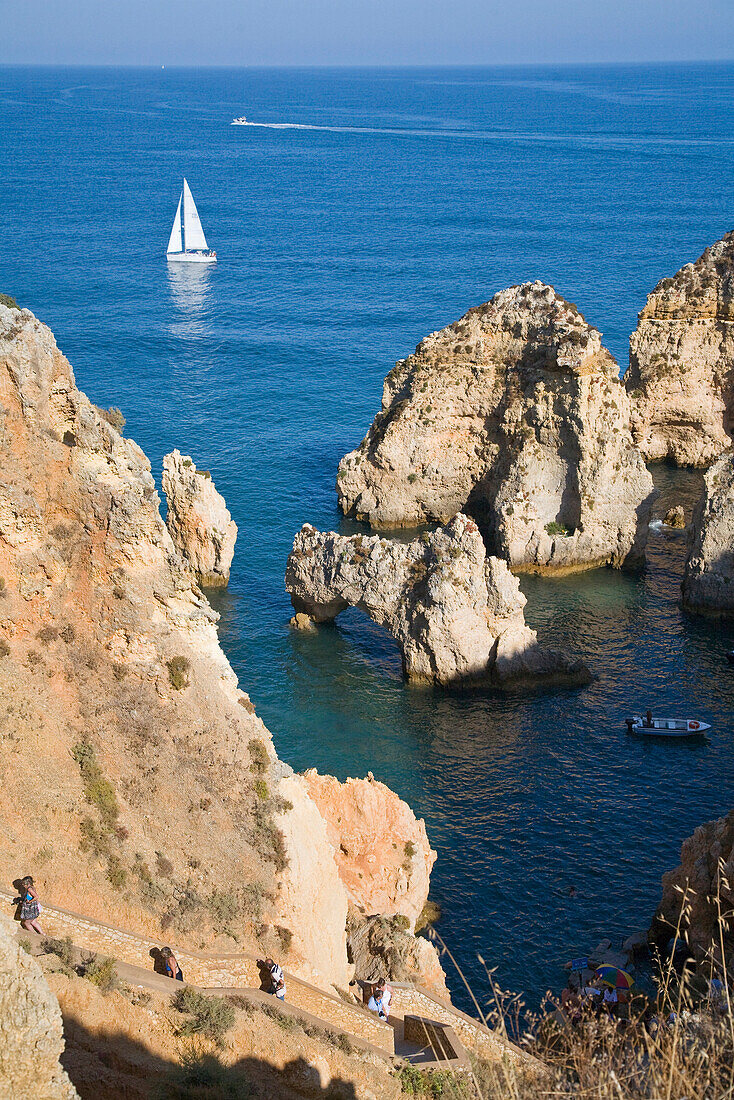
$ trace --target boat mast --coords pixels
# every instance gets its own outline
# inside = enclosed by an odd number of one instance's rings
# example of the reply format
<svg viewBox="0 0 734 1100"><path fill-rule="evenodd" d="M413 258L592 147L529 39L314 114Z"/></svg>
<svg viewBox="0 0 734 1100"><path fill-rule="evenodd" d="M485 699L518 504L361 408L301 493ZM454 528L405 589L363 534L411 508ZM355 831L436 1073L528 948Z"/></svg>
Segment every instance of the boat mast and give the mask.
<svg viewBox="0 0 734 1100"><path fill-rule="evenodd" d="M183 247L182 251L186 253L186 236L185 197L186 179L184 178L182 193L181 211L182 227L182 241Z"/></svg>

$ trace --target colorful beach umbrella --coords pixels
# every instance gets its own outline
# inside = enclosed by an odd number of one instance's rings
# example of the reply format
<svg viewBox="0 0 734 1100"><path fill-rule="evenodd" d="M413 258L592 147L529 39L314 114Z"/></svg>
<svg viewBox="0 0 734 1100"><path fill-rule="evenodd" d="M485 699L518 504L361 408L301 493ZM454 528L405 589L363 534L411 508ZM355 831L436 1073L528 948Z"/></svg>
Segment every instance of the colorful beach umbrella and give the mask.
<svg viewBox="0 0 734 1100"><path fill-rule="evenodd" d="M595 972L595 977L605 984L616 989L631 989L634 984L634 979L625 971L619 968L608 965L602 965Z"/></svg>

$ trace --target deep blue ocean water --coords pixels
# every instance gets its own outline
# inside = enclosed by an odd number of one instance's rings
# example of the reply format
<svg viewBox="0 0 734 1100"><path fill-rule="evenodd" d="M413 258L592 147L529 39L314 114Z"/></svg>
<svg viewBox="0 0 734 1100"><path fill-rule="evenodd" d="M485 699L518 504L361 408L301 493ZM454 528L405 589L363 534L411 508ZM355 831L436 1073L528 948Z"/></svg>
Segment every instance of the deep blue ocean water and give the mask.
<svg viewBox="0 0 734 1100"><path fill-rule="evenodd" d="M734 630L684 618L677 607L685 539L677 533L652 536L649 571L640 579L603 570L562 580L526 579L527 617L545 640L586 657L599 679L583 691L456 695L412 690L402 683L396 645L354 612L315 636L291 634L282 574L293 535L305 520L326 528L340 524L333 482L339 457L358 443L379 405L383 377L421 338L512 283L540 277L577 304L625 367L629 333L651 287L733 227L734 65L715 65L348 71L0 69L0 286L50 325L93 402L120 405L159 477L161 456L176 445L212 472L240 528L230 589L216 599L224 648L286 759L298 769L313 765L342 777L374 771L424 815L437 856L432 889L445 914L438 928L484 997L487 988L477 954L497 969L497 980L535 1004L547 987L561 987L564 961L593 947L603 934L618 938L647 925L659 897L661 873L676 864L681 841L696 825L734 806L734 682L721 655ZM215 270L168 271L164 253L184 173L191 184L210 243L220 254ZM619 727L623 713L648 706L714 722L712 741L694 747L631 741ZM701 476L658 468L661 502L696 500ZM242 113L263 126L231 127L230 119Z"/></svg>

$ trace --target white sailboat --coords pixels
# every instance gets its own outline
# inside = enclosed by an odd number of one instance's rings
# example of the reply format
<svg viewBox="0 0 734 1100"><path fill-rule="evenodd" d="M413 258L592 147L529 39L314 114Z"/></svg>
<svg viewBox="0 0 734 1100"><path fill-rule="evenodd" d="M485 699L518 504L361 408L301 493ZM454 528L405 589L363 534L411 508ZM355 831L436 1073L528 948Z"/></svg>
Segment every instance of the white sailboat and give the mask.
<svg viewBox="0 0 734 1100"><path fill-rule="evenodd" d="M193 197L186 179L184 177L182 193L179 200L166 254L169 261L207 263L216 263L216 252L209 249Z"/></svg>

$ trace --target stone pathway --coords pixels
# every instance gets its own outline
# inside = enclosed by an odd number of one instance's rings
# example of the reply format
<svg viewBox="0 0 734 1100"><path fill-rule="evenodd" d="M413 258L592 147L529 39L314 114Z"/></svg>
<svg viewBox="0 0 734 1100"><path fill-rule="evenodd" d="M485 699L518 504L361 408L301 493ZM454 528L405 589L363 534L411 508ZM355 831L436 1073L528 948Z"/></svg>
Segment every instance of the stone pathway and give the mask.
<svg viewBox="0 0 734 1100"><path fill-rule="evenodd" d="M356 1038L389 1056L397 1056L426 1064L426 1051L405 1043L402 1038L402 1023L405 1015L413 1014L449 1024L463 1044L485 1059L533 1060L467 1015L433 997L424 990L408 985L395 986L393 1004L395 1029L358 1004L350 1004L286 972L288 1007L294 1007L323 1023ZM40 919L48 937L69 938L76 947L102 954L135 968L141 983L149 976L154 978L151 951L161 947L161 943L44 903ZM212 991L260 991L260 976L255 957L242 952L230 955L210 955L190 950L177 949L176 954L188 983ZM0 889L0 903L13 901L13 894Z"/></svg>

